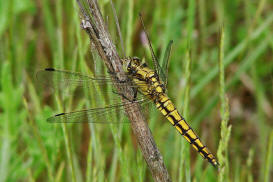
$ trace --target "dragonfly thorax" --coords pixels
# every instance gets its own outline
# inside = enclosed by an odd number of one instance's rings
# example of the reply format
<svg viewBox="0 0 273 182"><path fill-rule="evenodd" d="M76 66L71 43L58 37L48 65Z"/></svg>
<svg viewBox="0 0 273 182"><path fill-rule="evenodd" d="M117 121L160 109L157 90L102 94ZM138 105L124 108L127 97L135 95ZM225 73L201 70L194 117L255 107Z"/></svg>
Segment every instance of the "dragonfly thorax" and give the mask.
<svg viewBox="0 0 273 182"><path fill-rule="evenodd" d="M160 80L156 72L148 67L148 65L138 57L130 57L128 58L122 59L123 64L124 68L127 73L132 79L132 80L138 87L140 92L141 92L145 95L155 98L159 95L163 93L165 93L165 86Z"/></svg>

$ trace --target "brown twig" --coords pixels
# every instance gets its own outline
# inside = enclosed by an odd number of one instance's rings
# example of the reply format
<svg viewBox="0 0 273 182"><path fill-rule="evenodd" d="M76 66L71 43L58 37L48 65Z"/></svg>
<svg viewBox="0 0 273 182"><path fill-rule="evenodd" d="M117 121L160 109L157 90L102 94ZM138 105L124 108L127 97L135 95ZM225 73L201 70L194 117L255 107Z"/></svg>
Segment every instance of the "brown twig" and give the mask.
<svg viewBox="0 0 273 182"><path fill-rule="evenodd" d="M119 56L116 50L116 48L111 39L108 31L103 19L99 8L96 0L76 0L79 6L82 14L83 15L82 26L85 30L89 36L92 44L94 44L100 56L111 73L116 73L112 75L116 75L114 79L122 80L126 79ZM130 112L127 112L127 116L131 122L131 127L133 132L136 137L145 160L152 174L154 181L158 182L162 182L171 181L170 177L164 164L163 159L157 147L150 130L144 117L141 112L140 107L138 103L134 103L134 108L130 107ZM124 88L120 88L119 89L117 85L117 89L128 98L133 98L133 90L129 86ZM122 102L128 102L125 98ZM126 112L129 110L125 108Z"/></svg>

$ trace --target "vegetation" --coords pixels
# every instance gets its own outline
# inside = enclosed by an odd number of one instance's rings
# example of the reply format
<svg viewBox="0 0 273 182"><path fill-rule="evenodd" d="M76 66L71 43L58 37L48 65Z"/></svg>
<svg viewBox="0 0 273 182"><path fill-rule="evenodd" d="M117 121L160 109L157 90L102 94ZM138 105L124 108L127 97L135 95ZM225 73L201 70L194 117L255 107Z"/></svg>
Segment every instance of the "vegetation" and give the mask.
<svg viewBox="0 0 273 182"><path fill-rule="evenodd" d="M273 59L272 55L273 43L272 29L273 21L273 2L264 0L256 1L236 0L211 1L199 0L182 1L177 0L139 1L114 1L125 43L126 55L150 58L150 53L144 38L137 12L142 12L146 26L156 53L161 61L169 40L174 40L168 76L168 93L187 120L219 160L220 166L218 171L202 159L162 116L154 109L149 113L148 122L173 181L272 181L273 142ZM0 140L0 181L152 181L152 178L130 129L130 125L68 124L50 124L45 121L48 117L61 112L103 106L107 100L90 98L87 91L83 97L78 96L76 91L69 94L57 91L54 93L40 86L34 74L39 70L48 67L81 72L86 74L107 73L101 61L95 56L91 57L89 39L80 26L79 10L75 0L68 1L60 0L12 0L0 2ZM110 2L106 0L99 3L111 34L122 57L122 53Z"/></svg>

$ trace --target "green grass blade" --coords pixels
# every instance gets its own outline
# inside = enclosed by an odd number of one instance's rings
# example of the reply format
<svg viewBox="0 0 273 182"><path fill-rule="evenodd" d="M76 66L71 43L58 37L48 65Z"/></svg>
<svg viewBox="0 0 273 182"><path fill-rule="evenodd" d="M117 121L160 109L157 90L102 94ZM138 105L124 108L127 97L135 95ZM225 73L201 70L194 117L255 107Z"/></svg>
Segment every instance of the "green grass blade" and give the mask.
<svg viewBox="0 0 273 182"><path fill-rule="evenodd" d="M228 143L230 138L231 130L231 126L228 126L229 116L229 107L228 100L225 93L225 72L223 63L224 53L224 30L222 27L220 34L219 56L219 90L220 96L219 94L221 105L221 110L220 110L222 122L221 120L221 138L219 143L219 147L217 153L218 160L220 165L219 168L219 176L218 181L221 182L228 181L229 179L229 170L228 149Z"/></svg>

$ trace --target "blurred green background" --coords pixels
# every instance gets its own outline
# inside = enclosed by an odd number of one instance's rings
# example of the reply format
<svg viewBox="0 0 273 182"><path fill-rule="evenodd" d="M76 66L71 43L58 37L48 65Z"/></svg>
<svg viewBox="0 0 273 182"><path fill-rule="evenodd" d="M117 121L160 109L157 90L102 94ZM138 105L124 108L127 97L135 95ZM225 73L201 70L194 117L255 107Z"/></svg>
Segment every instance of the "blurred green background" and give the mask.
<svg viewBox="0 0 273 182"><path fill-rule="evenodd" d="M150 58L149 50L143 43L143 33L137 13L142 12L144 20L156 53L160 60L169 40L174 40L169 70L168 93L186 119L213 153L217 156L221 165L218 171L200 157L163 117L154 109L148 118L149 125L167 168L173 181L261 181L268 182L273 180L272 162L273 126L273 59L272 55L273 45L273 1L224 0L220 1L191 0L187 1L172 0L144 1L144 0L114 1L126 47L126 55ZM89 38L80 27L79 9L75 0L0 0L0 151L0 181L148 181L152 181L152 177L143 159L129 125L59 124L50 124L45 121L48 117L64 110L69 111L95 107L97 102L86 97L73 98L73 94L61 96L61 93L52 93L40 87L35 77L35 72L46 67L89 73L95 70L95 66L101 71L105 72L100 60L93 59L90 52ZM121 55L120 44L111 8L110 1L104 0L99 3L113 39L117 46Z"/></svg>

